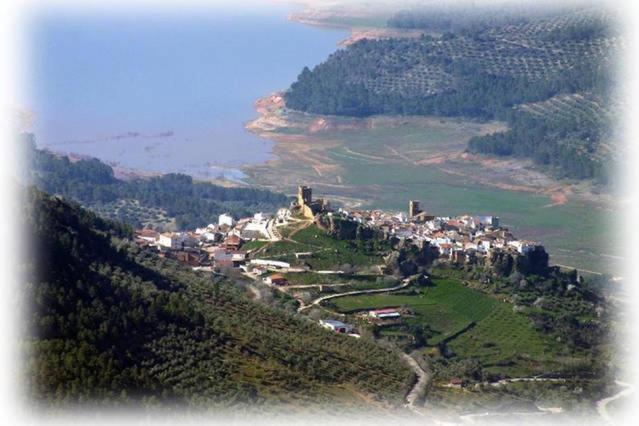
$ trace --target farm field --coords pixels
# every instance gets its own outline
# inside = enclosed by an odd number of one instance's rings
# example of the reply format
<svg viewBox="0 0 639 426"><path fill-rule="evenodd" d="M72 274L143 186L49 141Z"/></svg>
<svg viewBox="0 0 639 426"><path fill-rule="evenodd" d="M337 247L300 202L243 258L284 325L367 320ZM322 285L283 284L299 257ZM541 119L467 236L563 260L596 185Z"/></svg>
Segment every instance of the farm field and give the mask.
<svg viewBox="0 0 639 426"><path fill-rule="evenodd" d="M553 343L536 332L527 317L523 314L513 312L512 305L502 302L477 291L466 287L455 278L433 277L434 287L420 288L417 294L391 294L354 296L335 299L333 303L340 312L347 313L363 309L403 306L413 311L415 317L406 317L405 321L410 324L424 324L437 333L426 341L429 346L435 345L474 322L476 325L447 343L454 353L461 358L477 358L490 371L505 373L511 375L532 373L542 364L547 365L553 362L553 355L557 353Z"/></svg>

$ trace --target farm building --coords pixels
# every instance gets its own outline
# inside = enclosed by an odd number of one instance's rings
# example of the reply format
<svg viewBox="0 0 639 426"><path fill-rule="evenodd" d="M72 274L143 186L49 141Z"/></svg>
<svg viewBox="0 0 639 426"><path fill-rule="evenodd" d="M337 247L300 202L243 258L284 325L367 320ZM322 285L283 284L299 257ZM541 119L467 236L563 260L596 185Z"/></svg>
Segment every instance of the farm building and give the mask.
<svg viewBox="0 0 639 426"><path fill-rule="evenodd" d="M249 262L254 265L259 265L268 267L272 267L282 269L289 269L291 265L287 262L278 261L274 260L262 259L253 259Z"/></svg>
<svg viewBox="0 0 639 426"><path fill-rule="evenodd" d="M370 317L378 319L392 319L401 317L400 313L397 309L393 308L385 308L387 309L372 310L368 313Z"/></svg>
<svg viewBox="0 0 639 426"><path fill-rule="evenodd" d="M265 278L264 280L267 284L278 285L278 286L282 285L286 285L289 283L288 282L285 277L280 274L274 274Z"/></svg>
<svg viewBox="0 0 639 426"><path fill-rule="evenodd" d="M348 334L353 330L353 326L342 322L337 320L320 320L319 322L324 328L328 329L337 333Z"/></svg>

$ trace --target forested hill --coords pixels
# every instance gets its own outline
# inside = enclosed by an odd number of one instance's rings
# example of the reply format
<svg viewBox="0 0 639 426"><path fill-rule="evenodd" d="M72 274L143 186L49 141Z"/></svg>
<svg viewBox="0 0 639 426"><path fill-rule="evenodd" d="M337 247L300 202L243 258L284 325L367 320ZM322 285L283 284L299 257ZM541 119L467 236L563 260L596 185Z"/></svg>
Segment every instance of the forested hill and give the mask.
<svg viewBox="0 0 639 426"><path fill-rule="evenodd" d="M128 227L108 222L79 207L32 189L26 196L23 220L33 242L33 258L26 268L26 282L20 289L30 309L25 312L27 323L24 339L25 378L30 396L45 404L66 405L96 403L100 405L133 404L172 406L186 404L211 408L243 404L334 402L351 403L355 394L366 394L386 403L400 403L412 379L411 371L400 362L397 355L368 341L328 332L311 321L296 317L285 310L251 302L235 283L196 272L127 244Z"/></svg>
<svg viewBox="0 0 639 426"><path fill-rule="evenodd" d="M585 167L570 164L564 173L569 177L607 179L602 171L611 160L607 150L598 150L598 144L610 142L609 126L614 113L611 109L610 91L614 60L620 56L624 40L615 30L607 13L597 10L587 10L513 24L487 26L455 32L448 32L439 37L425 35L417 39L362 40L336 52L312 70L305 68L285 94L286 107L314 113L356 116L387 114L459 116L480 119L502 119L510 123L526 112L516 108L522 105L542 102L568 94L581 96L588 99L574 106L569 105L555 118L567 118L559 123L552 122L550 130L528 120L531 129L521 127L496 149L494 140L477 141L469 147L474 151L502 155L523 155L559 169L572 160L576 151L585 154L578 161L588 161ZM585 110L595 118L572 120L574 108ZM581 129L586 129L590 140L575 149L573 140L580 140ZM532 144L536 146L525 150L519 146ZM561 148L567 143L571 145L570 149Z"/></svg>
<svg viewBox="0 0 639 426"><path fill-rule="evenodd" d="M180 229L200 227L216 221L218 214L230 213L236 217L249 216L259 211L271 212L288 203L287 197L282 194L252 187L224 187L205 182L194 181L192 177L182 174L167 174L146 179L121 180L116 178L111 167L97 159L73 161L64 156L58 156L36 148L34 135L25 133L20 140L28 158L28 181L47 193L60 195L79 202L106 217L123 221L137 227L148 225L159 229L171 227Z"/></svg>

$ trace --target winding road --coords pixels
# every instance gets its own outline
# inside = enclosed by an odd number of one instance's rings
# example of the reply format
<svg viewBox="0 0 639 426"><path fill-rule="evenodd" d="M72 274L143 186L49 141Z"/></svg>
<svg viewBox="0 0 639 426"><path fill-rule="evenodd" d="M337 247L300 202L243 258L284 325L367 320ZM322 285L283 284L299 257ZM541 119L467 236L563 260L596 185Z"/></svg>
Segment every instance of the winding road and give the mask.
<svg viewBox="0 0 639 426"><path fill-rule="evenodd" d="M597 411L607 424L612 424L613 420L608 413L607 409L607 405L613 401L620 398L627 396L635 392L635 388L633 385L617 380L614 382L619 386L625 388L619 392L611 397L605 398L597 402Z"/></svg>
<svg viewBox="0 0 639 426"><path fill-rule="evenodd" d="M425 415L419 411L416 406L416 403L426 386L432 381L432 375L423 369L421 367L414 358L407 354L402 352L401 356L404 360L413 370L418 377L417 381L407 395L405 407L421 416Z"/></svg>
<svg viewBox="0 0 639 426"><path fill-rule="evenodd" d="M414 358L405 353L401 352L401 357L415 373L417 377L416 382L406 396L406 402L405 407L422 417L424 415L416 408L416 403L425 388L432 379L432 375L423 369ZM310 304L306 305L302 303L298 309L298 312L302 312L312 306L333 298L362 294L381 293L395 291L405 288L411 284L410 279L406 278L400 285L388 288L378 289L358 290L323 296L313 300Z"/></svg>
<svg viewBox="0 0 639 426"><path fill-rule="evenodd" d="M409 280L405 279L400 285L394 287L378 289L356 290L347 292L328 295L322 296L312 301L306 305L302 305L298 308L298 312L302 312L312 306L317 305L326 300L335 298L361 294L380 293L395 291L405 288L411 284Z"/></svg>

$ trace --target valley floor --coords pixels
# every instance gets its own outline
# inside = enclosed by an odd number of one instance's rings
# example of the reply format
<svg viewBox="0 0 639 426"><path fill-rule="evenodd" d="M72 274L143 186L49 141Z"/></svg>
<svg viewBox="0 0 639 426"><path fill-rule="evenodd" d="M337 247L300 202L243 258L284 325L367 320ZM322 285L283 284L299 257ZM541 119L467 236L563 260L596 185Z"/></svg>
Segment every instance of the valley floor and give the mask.
<svg viewBox="0 0 639 426"><path fill-rule="evenodd" d="M586 273L607 273L618 275L623 262L620 249L611 243L615 238L608 225L614 221L618 210L618 201L610 194L598 191L592 184L554 180L527 161L516 159L499 159L474 155L464 152L470 137L505 130L504 124L499 122L484 123L466 120L435 117L398 117L378 116L367 118L324 116L301 113L285 108L281 93L274 93L255 102L259 117L246 125L248 130L275 142L274 151L276 158L264 164L244 167L249 183L292 194L298 184L310 185L319 193L348 207L360 207L405 210L408 198L421 200L425 209L436 214L461 214L469 211L497 215L520 236L542 242L550 251L554 263L581 269Z"/></svg>

